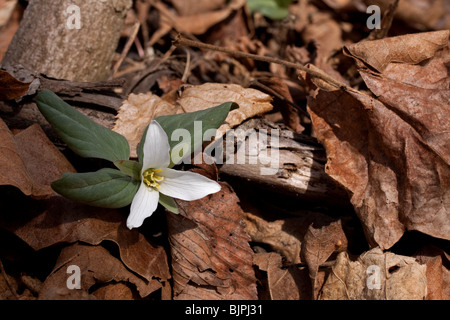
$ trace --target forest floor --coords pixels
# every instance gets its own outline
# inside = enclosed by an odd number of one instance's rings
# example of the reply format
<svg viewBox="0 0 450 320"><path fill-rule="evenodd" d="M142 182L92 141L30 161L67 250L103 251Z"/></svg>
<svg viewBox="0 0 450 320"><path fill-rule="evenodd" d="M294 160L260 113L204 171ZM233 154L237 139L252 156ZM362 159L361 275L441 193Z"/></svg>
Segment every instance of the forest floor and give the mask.
<svg viewBox="0 0 450 320"><path fill-rule="evenodd" d="M335 300L398 299L450 300L450 46L450 9L448 0L343 0L265 0L207 0L203 1L161 0L135 0L123 27L108 79L95 82L80 82L58 79L35 70L25 78L4 67L0 74L0 300L70 299L135 300ZM49 186L65 172L93 172L107 165L103 160L80 157L63 143L40 113L33 99L42 89L49 89L90 118L125 137L131 148L131 159L137 159L139 142L148 123L156 117L204 110L231 101L240 107L231 111L219 131L224 136L229 129L269 134L270 162L263 163L261 141L257 150L260 163L201 163L176 167L199 173L219 182L222 190L196 201L176 201L180 214L175 214L161 207L138 228L130 229L125 225L131 208L100 208L66 199ZM26 1L0 0L0 54L4 55L26 9ZM242 143L248 162L252 141L245 133ZM31 91L32 80L39 79L40 86ZM239 143L232 143L232 152L238 153ZM276 169L270 174L263 174L264 169ZM373 11L365 12L371 3Z"/></svg>

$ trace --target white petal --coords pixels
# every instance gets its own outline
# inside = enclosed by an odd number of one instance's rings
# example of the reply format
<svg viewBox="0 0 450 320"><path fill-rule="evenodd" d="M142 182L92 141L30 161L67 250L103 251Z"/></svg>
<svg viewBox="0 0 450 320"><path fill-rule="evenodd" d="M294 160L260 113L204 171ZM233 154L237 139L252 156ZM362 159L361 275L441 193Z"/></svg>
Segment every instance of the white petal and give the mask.
<svg viewBox="0 0 450 320"><path fill-rule="evenodd" d="M168 196L188 201L196 200L204 197L207 195L220 191L221 187L218 183L199 174L191 172L180 171L164 168L160 175L164 176L164 180L160 183L159 193L160 192Z"/></svg>
<svg viewBox="0 0 450 320"><path fill-rule="evenodd" d="M151 216L156 209L158 205L159 196L159 192L147 187L142 181L141 184L131 204L130 212L129 216L127 220L127 225L128 229L137 228L141 226L145 218Z"/></svg>
<svg viewBox="0 0 450 320"><path fill-rule="evenodd" d="M143 170L151 168L155 169L164 168L168 167L170 160L170 156L169 154L170 148L167 134L166 133L157 121L153 120L149 124L143 149Z"/></svg>

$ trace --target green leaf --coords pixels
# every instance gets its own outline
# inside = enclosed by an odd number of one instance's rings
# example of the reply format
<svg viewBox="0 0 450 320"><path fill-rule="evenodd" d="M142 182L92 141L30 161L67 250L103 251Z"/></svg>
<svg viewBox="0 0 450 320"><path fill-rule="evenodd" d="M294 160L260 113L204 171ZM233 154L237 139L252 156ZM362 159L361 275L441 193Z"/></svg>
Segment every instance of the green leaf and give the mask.
<svg viewBox="0 0 450 320"><path fill-rule="evenodd" d="M52 183L52 188L60 194L70 199L93 206L109 208L118 208L123 207L131 203L140 185L140 181L134 179L118 170L107 168L103 168L96 172L82 173L64 173L62 178Z"/></svg>
<svg viewBox="0 0 450 320"><path fill-rule="evenodd" d="M44 116L61 138L74 152L83 157L87 157L98 158L108 160L113 162L117 160L128 160L130 151L128 142L123 136L93 121L66 103L50 90L43 90L37 95L36 100L39 109Z"/></svg>
<svg viewBox="0 0 450 320"><path fill-rule="evenodd" d="M172 198L161 193L159 193L159 203L165 207L168 210L173 213L177 214L179 213L178 208L175 202Z"/></svg>
<svg viewBox="0 0 450 320"><path fill-rule="evenodd" d="M220 127L230 111L238 108L239 106L233 102L227 102L220 105L207 109L189 113L177 114L175 115L161 116L155 119L165 131L168 136L169 140L170 149L173 150L173 148L183 142L171 139L173 132L177 129L184 129L188 131L190 136L190 140L188 143L188 148L191 154L203 145L203 136L206 131L210 129L216 129ZM147 126L139 146L139 162L142 163L143 152L142 151L148 126ZM195 125L195 121L201 121L201 126ZM174 165L171 158L170 168ZM187 154L183 154L185 157Z"/></svg>
<svg viewBox="0 0 450 320"><path fill-rule="evenodd" d="M248 9L252 12L259 12L265 16L273 20L277 20L284 19L289 13L287 6L293 1L291 0L247 0Z"/></svg>
<svg viewBox="0 0 450 320"><path fill-rule="evenodd" d="M119 160L114 162L114 165L124 173L136 180L140 180L141 176L142 164L139 163L135 161L127 160Z"/></svg>

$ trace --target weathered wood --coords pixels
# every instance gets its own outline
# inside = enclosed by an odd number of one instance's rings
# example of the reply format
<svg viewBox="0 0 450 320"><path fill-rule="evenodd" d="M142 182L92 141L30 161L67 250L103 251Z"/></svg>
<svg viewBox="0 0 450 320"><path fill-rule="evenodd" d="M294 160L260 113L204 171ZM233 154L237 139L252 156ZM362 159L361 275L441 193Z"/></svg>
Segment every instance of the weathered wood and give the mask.
<svg viewBox="0 0 450 320"><path fill-rule="evenodd" d="M240 147L246 147L244 164L230 163L226 159L220 169L221 175L240 184L256 185L262 188L276 193L295 197L315 203L347 206L349 202L347 193L334 182L325 172L326 155L322 146L314 139L308 136L296 134L290 130L283 129L263 119L251 119L234 130L240 129L244 131L254 129L258 130L266 129L269 137L267 145L247 141L249 137L245 138L247 142L237 138L234 152L236 156ZM264 148L278 150L278 161L274 157L271 161L267 161L267 157L273 157L270 150ZM277 146L275 139L270 139L271 134L275 134L274 129L279 130L279 141ZM256 158L250 154L255 154L255 148L258 155L257 164L250 164ZM266 174L271 165L276 170L271 170L273 174ZM226 137L223 142L226 146ZM265 161L266 164L260 163Z"/></svg>
<svg viewBox="0 0 450 320"><path fill-rule="evenodd" d="M20 64L30 70L56 78L77 81L97 81L106 80L110 74L112 60L115 52L126 15L132 4L132 0L98 1L83 0L71 1L64 0L42 1L33 0L29 2L19 27L2 61L2 66Z"/></svg>

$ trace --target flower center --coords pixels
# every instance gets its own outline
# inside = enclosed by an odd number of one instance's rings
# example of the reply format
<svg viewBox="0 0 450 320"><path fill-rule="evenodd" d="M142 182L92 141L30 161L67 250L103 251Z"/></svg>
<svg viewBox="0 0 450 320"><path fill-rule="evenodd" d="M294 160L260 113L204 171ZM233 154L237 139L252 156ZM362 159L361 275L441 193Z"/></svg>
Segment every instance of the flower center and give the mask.
<svg viewBox="0 0 450 320"><path fill-rule="evenodd" d="M159 183L163 181L165 177L157 175L159 173L163 170L161 169L148 169L143 172L143 181L147 187L152 187L157 189L161 188L160 187Z"/></svg>

